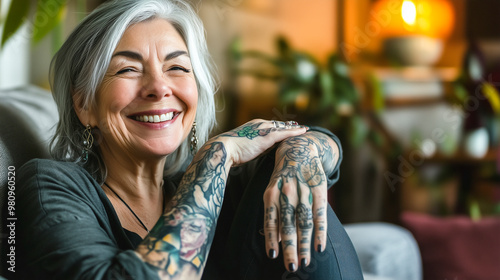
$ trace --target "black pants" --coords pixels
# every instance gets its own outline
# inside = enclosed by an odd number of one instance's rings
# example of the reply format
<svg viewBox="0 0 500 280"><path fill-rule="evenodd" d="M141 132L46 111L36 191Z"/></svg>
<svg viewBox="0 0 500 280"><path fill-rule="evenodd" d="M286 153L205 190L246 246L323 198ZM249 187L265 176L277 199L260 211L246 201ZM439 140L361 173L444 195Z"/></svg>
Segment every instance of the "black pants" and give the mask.
<svg viewBox="0 0 500 280"><path fill-rule="evenodd" d="M328 220L328 237L326 248L321 254L312 249L310 265L293 273L289 272L285 269L281 250L277 259L269 259L266 254L265 245L265 237L258 232L263 228L263 193L267 186L274 164L274 158L261 158L252 169L252 175L248 180L228 181L224 202L218 222L216 232L202 280L222 279L241 280L288 279L310 279L359 280L363 279L359 262L353 246L343 227L329 205L327 214ZM230 173L248 172L242 169L234 169Z"/></svg>

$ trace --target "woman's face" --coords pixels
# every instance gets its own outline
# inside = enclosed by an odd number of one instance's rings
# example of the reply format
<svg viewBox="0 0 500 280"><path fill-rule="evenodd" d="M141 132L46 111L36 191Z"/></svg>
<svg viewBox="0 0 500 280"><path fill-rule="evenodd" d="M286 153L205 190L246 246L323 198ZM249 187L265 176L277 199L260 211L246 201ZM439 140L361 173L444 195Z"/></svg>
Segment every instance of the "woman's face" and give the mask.
<svg viewBox="0 0 500 280"><path fill-rule="evenodd" d="M173 152L188 135L195 117L198 95L196 83L187 48L182 38L170 23L162 19L154 19L136 24L128 28L114 51L108 70L97 92L97 106L90 111L92 125L100 128L103 138L102 149L116 149L137 155L141 157L145 156L162 157Z"/></svg>
<svg viewBox="0 0 500 280"><path fill-rule="evenodd" d="M181 249L181 255L182 251L187 252L198 249L203 245L206 240L207 235L206 222L200 218L198 219L183 221L180 232L181 244L182 242Z"/></svg>

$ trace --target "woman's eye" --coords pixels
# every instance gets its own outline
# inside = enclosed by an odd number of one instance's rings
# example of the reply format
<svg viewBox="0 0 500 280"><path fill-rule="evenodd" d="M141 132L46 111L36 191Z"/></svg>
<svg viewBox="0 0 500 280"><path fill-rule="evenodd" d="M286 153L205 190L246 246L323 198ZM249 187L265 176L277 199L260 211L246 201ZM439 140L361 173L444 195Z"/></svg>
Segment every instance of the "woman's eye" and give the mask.
<svg viewBox="0 0 500 280"><path fill-rule="evenodd" d="M175 71L179 70L185 72L185 73L189 73L191 70L185 68L180 66L174 66L170 68L169 71Z"/></svg>
<svg viewBox="0 0 500 280"><path fill-rule="evenodd" d="M118 71L116 74L122 74L135 71L133 68L125 68L123 69Z"/></svg>

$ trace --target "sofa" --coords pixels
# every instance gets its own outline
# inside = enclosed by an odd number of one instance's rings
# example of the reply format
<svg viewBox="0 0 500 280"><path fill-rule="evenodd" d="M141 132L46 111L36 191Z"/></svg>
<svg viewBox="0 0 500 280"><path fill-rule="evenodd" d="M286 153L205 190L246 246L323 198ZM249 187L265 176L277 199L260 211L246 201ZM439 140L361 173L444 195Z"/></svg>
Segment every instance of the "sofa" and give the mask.
<svg viewBox="0 0 500 280"><path fill-rule="evenodd" d="M30 85L21 87L5 90L0 90L0 204L0 212L2 219L2 237L0 241L2 248L2 252L0 256L0 279L6 275L7 263L6 241L10 231L3 222L7 220L6 203L11 198L7 198L7 187L9 179L7 171L16 169L31 158L49 158L48 145L58 119L57 109L49 91ZM359 258L366 280L422 280L422 265L418 245L410 232L402 227L385 223L358 223L344 226L353 243Z"/></svg>

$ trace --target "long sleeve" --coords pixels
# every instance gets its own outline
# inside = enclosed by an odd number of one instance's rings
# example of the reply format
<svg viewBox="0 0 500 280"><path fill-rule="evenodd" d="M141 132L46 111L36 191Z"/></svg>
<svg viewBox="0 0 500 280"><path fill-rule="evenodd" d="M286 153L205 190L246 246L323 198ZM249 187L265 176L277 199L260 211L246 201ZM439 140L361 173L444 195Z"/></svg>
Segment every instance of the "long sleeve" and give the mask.
<svg viewBox="0 0 500 280"><path fill-rule="evenodd" d="M98 185L85 170L75 164L43 160L33 160L21 168L18 173L18 188L16 193L18 222L17 241L18 258L19 262L17 277L24 279L156 279L159 278L154 270L137 257L131 244L125 236L114 211L111 205Z"/></svg>

